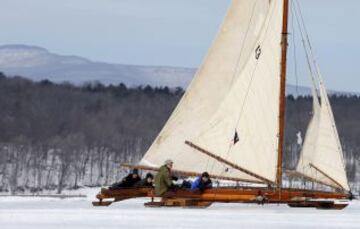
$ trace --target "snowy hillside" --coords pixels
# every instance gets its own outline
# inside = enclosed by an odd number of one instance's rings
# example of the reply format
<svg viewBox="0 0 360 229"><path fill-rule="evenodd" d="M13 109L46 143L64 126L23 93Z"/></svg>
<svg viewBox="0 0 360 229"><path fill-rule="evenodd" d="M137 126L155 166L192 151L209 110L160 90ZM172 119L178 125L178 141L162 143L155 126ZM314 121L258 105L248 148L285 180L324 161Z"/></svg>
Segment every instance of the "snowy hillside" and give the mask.
<svg viewBox="0 0 360 229"><path fill-rule="evenodd" d="M46 78L52 81L57 82L67 81L78 84L88 81L99 81L106 84L117 84L121 82L131 86L145 85L177 87L185 87L190 81L195 73L194 69L171 67L136 66L130 65L112 64L100 62L96 62L77 56L65 56L52 53L43 48L34 46L18 45L6 45L0 47L0 70L6 74L11 75L19 75L28 77L34 80L41 80Z"/></svg>
<svg viewBox="0 0 360 229"><path fill-rule="evenodd" d="M195 74L196 69L175 67L151 66L141 66L117 64L112 64L101 62L95 62L82 57L74 56L65 56L52 53L45 49L40 47L23 45L4 45L0 47L0 71L8 75L18 75L30 78L36 80L48 79L55 82L60 82L67 81L72 83L79 84L89 81L98 81L107 84L115 84L124 83L129 86L149 85L154 86L158 86L179 87L186 88ZM296 95L310 95L310 88L301 86L297 87L293 85L287 85L287 94ZM345 92L329 91L330 94L352 94Z"/></svg>

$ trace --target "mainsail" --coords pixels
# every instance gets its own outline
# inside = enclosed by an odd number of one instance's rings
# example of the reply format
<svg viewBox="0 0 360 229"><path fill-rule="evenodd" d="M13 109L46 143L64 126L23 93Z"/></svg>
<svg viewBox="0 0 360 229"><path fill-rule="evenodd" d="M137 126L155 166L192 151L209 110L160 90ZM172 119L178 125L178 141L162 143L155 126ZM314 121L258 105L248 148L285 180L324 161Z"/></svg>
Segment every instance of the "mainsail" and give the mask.
<svg viewBox="0 0 360 229"><path fill-rule="evenodd" d="M179 170L197 172L207 171L212 174L256 181L260 180L239 170L229 168L225 165L199 152L184 143L189 141L206 150L239 166L275 183L277 162L279 126L278 121L279 115L280 81L281 45L282 32L283 6L282 1L272 0L233 0L222 26L204 62L174 112L139 164L150 166L161 166L165 160L171 158L174 162L174 168Z"/></svg>
<svg viewBox="0 0 360 229"><path fill-rule="evenodd" d="M321 81L319 88L320 99L321 103L319 102L317 93L313 92L313 116L309 124L299 161L296 169L298 173L302 174L307 177L319 182L339 189L350 190L347 179L343 157L343 153L336 128L330 103L323 82Z"/></svg>

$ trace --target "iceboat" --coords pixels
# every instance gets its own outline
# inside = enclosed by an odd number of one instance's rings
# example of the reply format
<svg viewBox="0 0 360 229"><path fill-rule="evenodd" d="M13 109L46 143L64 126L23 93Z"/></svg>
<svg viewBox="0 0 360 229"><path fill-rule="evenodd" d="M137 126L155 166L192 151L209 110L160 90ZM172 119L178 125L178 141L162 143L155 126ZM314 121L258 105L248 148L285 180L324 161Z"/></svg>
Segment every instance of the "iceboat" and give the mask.
<svg viewBox="0 0 360 229"><path fill-rule="evenodd" d="M313 84L313 114L309 124L297 168L291 171L283 171L283 161L286 97L285 91L287 67L289 0L233 0L222 25L203 63L173 113L138 165L123 164L127 167L153 171L157 171L166 159L171 159L175 162L172 173L184 176L196 176L207 170L213 179L233 181L236 185L232 187L218 186L200 193L181 189L171 192L160 198L155 196L153 188L128 188L114 191L105 189L96 196L98 200L92 203L96 206L107 206L114 202L140 197L149 197L151 201L144 205L151 207L207 207L216 202L234 203L287 204L292 207L313 207L327 209L341 209L347 206L351 195L344 164L342 150L331 107L320 72L313 58L311 47L307 49L309 65L316 66L311 75ZM324 185L326 190L285 188L282 181L284 176L295 177Z"/></svg>

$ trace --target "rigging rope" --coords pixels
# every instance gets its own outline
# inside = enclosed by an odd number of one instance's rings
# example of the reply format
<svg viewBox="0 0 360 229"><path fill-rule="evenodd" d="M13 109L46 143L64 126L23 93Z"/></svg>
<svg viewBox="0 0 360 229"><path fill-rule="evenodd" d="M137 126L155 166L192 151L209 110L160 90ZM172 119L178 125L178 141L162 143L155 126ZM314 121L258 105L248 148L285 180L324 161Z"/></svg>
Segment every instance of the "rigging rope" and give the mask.
<svg viewBox="0 0 360 229"><path fill-rule="evenodd" d="M254 14L256 6L258 2L259 1L256 1L252 9L251 18L250 16L249 22L247 26L246 32L241 44L242 44L241 46L240 53L237 59L236 64L232 78L230 85L233 85L234 81L235 78L238 73L241 69L240 62L242 58L245 46L245 41L247 40L251 25L253 21Z"/></svg>
<svg viewBox="0 0 360 229"><path fill-rule="evenodd" d="M297 106L296 101L299 96L299 79L298 64L298 60L297 55L298 55L297 51L296 40L296 34L297 36L296 29L295 20L296 20L293 12L294 8L293 10L294 5L292 1L291 3L291 9L292 15L291 19L292 35L293 52L294 72L295 79L296 93L296 98L294 106L296 111L295 117L296 117L296 126L298 130L301 130L301 125L300 116L301 112L300 111L299 106ZM300 145L300 147L295 149L297 149L297 155L299 155L299 150L303 149L302 148Z"/></svg>

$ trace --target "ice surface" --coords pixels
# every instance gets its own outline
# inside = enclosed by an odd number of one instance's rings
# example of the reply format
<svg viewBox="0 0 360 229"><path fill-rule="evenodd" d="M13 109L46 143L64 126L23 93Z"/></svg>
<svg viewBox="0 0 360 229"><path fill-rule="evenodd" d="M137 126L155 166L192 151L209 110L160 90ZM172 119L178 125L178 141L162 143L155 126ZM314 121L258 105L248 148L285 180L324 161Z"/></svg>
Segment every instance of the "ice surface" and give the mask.
<svg viewBox="0 0 360 229"><path fill-rule="evenodd" d="M91 202L96 191L91 190L88 198L57 199L53 198L15 197L0 197L0 229L31 228L42 229L69 228L84 228L88 229L97 228L157 228L189 228L193 229L214 228L218 229L241 228L289 228L293 229L300 228L360 228L360 202L354 200L349 207L341 211L335 210L295 209L282 205L263 206L242 204L215 204L208 209L158 208L146 208L142 205L149 199L138 199L117 203L107 207L92 207Z"/></svg>

